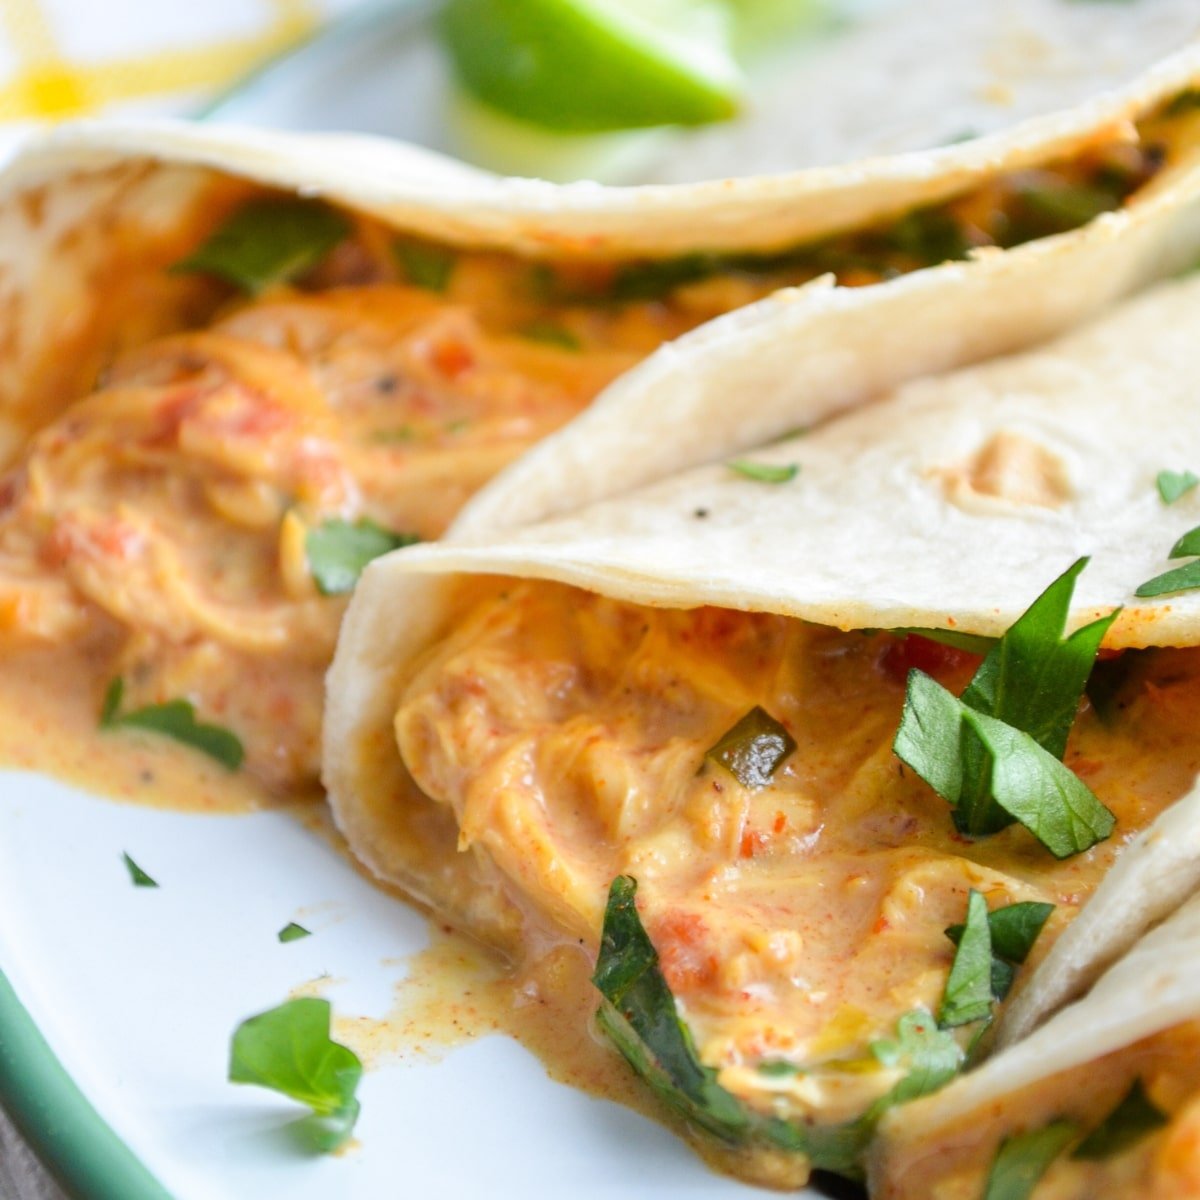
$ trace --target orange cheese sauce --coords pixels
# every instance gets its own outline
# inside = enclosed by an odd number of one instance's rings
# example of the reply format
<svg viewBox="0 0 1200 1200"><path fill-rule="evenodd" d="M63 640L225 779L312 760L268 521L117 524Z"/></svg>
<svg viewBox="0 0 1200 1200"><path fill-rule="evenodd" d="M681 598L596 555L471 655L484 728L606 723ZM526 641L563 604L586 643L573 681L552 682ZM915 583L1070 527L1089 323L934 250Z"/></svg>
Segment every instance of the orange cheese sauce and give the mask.
<svg viewBox="0 0 1200 1200"><path fill-rule="evenodd" d="M249 300L217 280L171 271L259 189L217 176L198 192L185 221L139 246L135 221L109 221L110 266L93 284L106 297L4 407L0 458L0 703L17 728L29 727L18 698L31 670L48 705L62 704L63 726L82 731L112 678L125 680L125 711L182 698L194 705L200 720L232 729L246 749L245 771L266 798L311 792L317 779L323 680L346 599L320 593L307 558L307 534L326 522L368 519L392 532L425 540L439 536L469 496L522 451L579 413L604 386L661 345L711 317L832 269L844 285L869 283L989 244L1006 245L1059 231L1127 200L1171 158L1185 121L1149 117L1138 143L1129 130L1105 131L1071 161L1001 176L954 200L862 230L775 253L725 259L702 254L664 264L563 259L540 264L499 252L434 247L348 213L352 232L307 275ZM59 771L72 756L35 732L12 735L21 764ZM93 785L131 797L146 773L94 774ZM145 169L119 186L149 186Z"/></svg>
<svg viewBox="0 0 1200 1200"><path fill-rule="evenodd" d="M1200 1023L1191 1021L997 1100L990 1107L965 1115L961 1122L939 1132L938 1136L904 1148L893 1157L876 1193L881 1200L975 1200L983 1196L992 1161L1004 1139L1062 1120L1075 1124L1081 1137L1101 1124L1138 1080L1152 1104L1168 1119L1165 1125L1142 1136L1127 1148L1097 1161L1075 1159L1068 1149L1053 1162L1031 1194L1031 1200L1184 1200L1200 1196Z"/></svg>
<svg viewBox="0 0 1200 1200"><path fill-rule="evenodd" d="M892 756L908 666L921 665L956 690L965 685L978 659L917 640L840 632L785 618L708 608L683 611L648 609L547 582L493 583L419 666L400 703L395 724L400 755L424 794L454 811L461 847L488 859L532 921L526 940L580 939L595 948L609 882L621 873L638 879L641 915L705 1062L719 1069L725 1087L757 1103L824 1121L853 1117L894 1082L886 1071L845 1069L871 1061L870 1042L892 1035L898 1017L914 1008L937 1009L954 952L943 930L964 918L969 889L981 890L991 908L1029 899L1057 906L1029 962L1035 963L1096 886L1125 843L1191 786L1200 762L1195 732L1200 704L1200 651L1156 651L1133 658L1106 721L1085 704L1065 759L1117 816L1115 835L1085 853L1059 862L1019 825L978 841L957 833L947 804ZM704 753L756 704L785 726L798 745L765 787L745 787ZM805 1076L764 1076L756 1067L779 1059L806 1068Z"/></svg>

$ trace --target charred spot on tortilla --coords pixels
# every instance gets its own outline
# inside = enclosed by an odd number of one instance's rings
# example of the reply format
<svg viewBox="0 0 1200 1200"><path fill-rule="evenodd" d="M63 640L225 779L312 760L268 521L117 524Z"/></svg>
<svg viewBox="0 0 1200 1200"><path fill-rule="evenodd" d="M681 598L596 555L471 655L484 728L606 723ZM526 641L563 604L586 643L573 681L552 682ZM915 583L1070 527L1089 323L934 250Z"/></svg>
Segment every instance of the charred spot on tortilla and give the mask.
<svg viewBox="0 0 1200 1200"><path fill-rule="evenodd" d="M951 501L968 510L980 504L990 505L998 502L1017 507L1059 508L1075 495L1069 469L1059 454L1026 434L1010 430L1000 430L992 435L966 462L958 466L934 469L931 474L941 480L947 496Z"/></svg>

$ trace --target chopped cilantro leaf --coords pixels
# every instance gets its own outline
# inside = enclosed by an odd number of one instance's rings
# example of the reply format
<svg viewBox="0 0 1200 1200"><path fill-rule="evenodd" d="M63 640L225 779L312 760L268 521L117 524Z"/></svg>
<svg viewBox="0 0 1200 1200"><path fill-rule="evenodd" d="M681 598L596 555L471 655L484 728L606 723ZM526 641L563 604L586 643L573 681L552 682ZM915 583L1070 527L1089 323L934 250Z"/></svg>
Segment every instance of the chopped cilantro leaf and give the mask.
<svg viewBox="0 0 1200 1200"><path fill-rule="evenodd" d="M149 888L158 888L159 884L136 863L128 853L123 853L122 857L134 887Z"/></svg>
<svg viewBox="0 0 1200 1200"><path fill-rule="evenodd" d="M1169 505L1174 503L1197 486L1200 481L1200 477L1188 470L1180 472L1164 470L1159 472L1156 478L1157 489L1163 502Z"/></svg>
<svg viewBox="0 0 1200 1200"><path fill-rule="evenodd" d="M662 299L677 288L707 278L721 269L723 260L713 255L697 253L664 260L652 260L630 264L620 269L612 283L611 294L614 301L621 302Z"/></svg>
<svg viewBox="0 0 1200 1200"><path fill-rule="evenodd" d="M794 463L778 465L774 464L758 463L742 459L727 461L726 466L731 470L749 479L764 483L777 484L787 483L794 479L799 472L799 465Z"/></svg>
<svg viewBox="0 0 1200 1200"><path fill-rule="evenodd" d="M947 1083L961 1064L961 1052L951 1036L939 1030L929 1013L913 1012L899 1018L896 1040L874 1042L871 1048L878 1061L904 1069L904 1077L857 1119L836 1125L808 1124L760 1114L719 1084L716 1071L701 1062L688 1027L680 1020L675 1002L636 909L636 881L627 875L614 878L606 906L600 951L592 981L605 999L597 1015L597 1024L658 1097L696 1126L726 1145L765 1145L806 1156L815 1168L833 1171L852 1178L861 1177L860 1158L879 1119L890 1106L917 1098ZM768 1074L779 1073L766 1064Z"/></svg>
<svg viewBox="0 0 1200 1200"><path fill-rule="evenodd" d="M325 595L336 595L352 591L365 567L374 559L393 550L416 543L420 539L413 535L392 532L365 517L353 522L333 518L307 532L306 551L311 572L320 592Z"/></svg>
<svg viewBox="0 0 1200 1200"><path fill-rule="evenodd" d="M904 711L893 751L955 809L959 827L975 836L995 832L1016 820L1022 824L1058 858L1080 853L1111 834L1116 820L1078 777L1039 745L1029 734L972 710L926 674L913 669L909 675ZM966 766L978 754L990 768L982 774L986 807L973 802L969 810L964 803ZM963 753L969 738L972 748Z"/></svg>
<svg viewBox="0 0 1200 1200"><path fill-rule="evenodd" d="M800 1068L794 1064L783 1060L772 1060L757 1064L758 1073L771 1077L787 1077L796 1075L800 1072Z"/></svg>
<svg viewBox="0 0 1200 1200"><path fill-rule="evenodd" d="M1024 963L1033 945L1054 908L1053 904L1038 902L1018 902L989 912L987 916L992 951L991 978L993 996L998 1000L1005 1000L1015 978L1015 967ZM965 925L953 925L945 930L946 935L955 945L959 945L965 929Z"/></svg>
<svg viewBox="0 0 1200 1200"><path fill-rule="evenodd" d="M903 1015L898 1020L896 1038L875 1040L870 1047L871 1054L884 1066L904 1068L905 1076L873 1108L873 1114L880 1117L887 1108L930 1094L945 1085L956 1075L962 1064L963 1056L961 1049L952 1035L940 1028L931 1013L918 1008Z"/></svg>
<svg viewBox="0 0 1200 1200"><path fill-rule="evenodd" d="M1183 591L1192 590L1200 587L1200 559L1183 566L1166 572L1154 577L1137 588L1135 592L1136 597L1146 598Z"/></svg>
<svg viewBox="0 0 1200 1200"><path fill-rule="evenodd" d="M991 935L993 950L996 954L1012 963L1023 964L1055 907L1052 903L1027 901L1004 906L989 913L988 919Z"/></svg>
<svg viewBox="0 0 1200 1200"><path fill-rule="evenodd" d="M456 265L456 255L446 248L427 243L403 240L397 240L393 245L393 253L397 263L409 283L416 287L437 293L445 293Z"/></svg>
<svg viewBox="0 0 1200 1200"><path fill-rule="evenodd" d="M1104 213L1118 207L1119 197L1110 189L1089 184L1057 182L1025 188L1019 194L1021 200L1034 216L1046 224L1042 235L1079 228Z"/></svg>
<svg viewBox="0 0 1200 1200"><path fill-rule="evenodd" d="M1056 579L1004 634L985 659L961 697L965 705L1027 733L1055 758L1061 758L1102 638L1119 613L1120 608L1063 638L1076 579L1089 560L1081 558Z"/></svg>
<svg viewBox="0 0 1200 1200"><path fill-rule="evenodd" d="M315 1150L327 1152L338 1148L349 1138L361 1108L355 1094L362 1072L362 1064L354 1052L330 1038L331 1008L327 1000L306 997L294 999L242 1022L232 1037L228 1078L232 1082L266 1087L308 1106L313 1114L293 1126L303 1141Z"/></svg>
<svg viewBox="0 0 1200 1200"><path fill-rule="evenodd" d="M887 232L887 240L894 248L910 255L923 264L934 265L947 261L965 259L970 249L970 243L967 239L962 222L951 213L940 207L927 207L912 211L895 222Z"/></svg>
<svg viewBox="0 0 1200 1200"><path fill-rule="evenodd" d="M1074 1151L1072 1157L1085 1160L1102 1160L1116 1155L1136 1144L1141 1138L1168 1124L1168 1117L1156 1107L1146 1094L1141 1080L1137 1079L1113 1111L1080 1144Z"/></svg>
<svg viewBox="0 0 1200 1200"><path fill-rule="evenodd" d="M982 894L973 889L969 892L967 918L961 935L938 1013L938 1024L943 1028L951 1028L990 1018L993 1000L992 975L992 946L986 902Z"/></svg>
<svg viewBox="0 0 1200 1200"><path fill-rule="evenodd" d="M1113 816L1060 760L1102 637L1120 609L1062 638L1076 579L1088 560L1081 559L1054 581L992 648L959 700L922 671L910 671L903 717L892 749L955 809L955 823L973 837L995 832L1018 820L1059 858L1079 852L1112 833Z"/></svg>
<svg viewBox="0 0 1200 1200"><path fill-rule="evenodd" d="M192 704L186 700L178 699L143 707L124 714L119 713L124 691L124 681L119 677L112 681L106 691L98 725L103 731L134 728L158 733L190 746L214 759L231 771L240 767L244 757L244 748L239 738L230 731L220 726L198 722Z"/></svg>
<svg viewBox="0 0 1200 1200"><path fill-rule="evenodd" d="M539 320L526 325L519 331L524 338L569 351L577 352L583 347L580 339L570 330L560 324L545 320Z"/></svg>
<svg viewBox="0 0 1200 1200"><path fill-rule="evenodd" d="M900 627L887 631L899 636L911 634L958 649L981 656L985 655L995 647L998 639L990 637L937 628L915 627Z"/></svg>
<svg viewBox="0 0 1200 1200"><path fill-rule="evenodd" d="M1055 906L1045 902L1019 902L988 912L988 919L993 951L998 956L1016 964L1024 963L1031 949ZM953 925L945 931L948 938L957 945L964 929L964 925Z"/></svg>
<svg viewBox="0 0 1200 1200"><path fill-rule="evenodd" d="M735 776L743 787L764 787L771 783L775 770L796 749L796 744L786 728L760 707L756 706L740 720L707 751L705 757L718 764Z"/></svg>
<svg viewBox="0 0 1200 1200"><path fill-rule="evenodd" d="M344 216L320 201L289 197L252 200L239 209L194 252L171 269L176 273L202 273L217 276L253 295L270 287L291 281L315 267L330 250L349 235L351 226Z"/></svg>
<svg viewBox="0 0 1200 1200"><path fill-rule="evenodd" d="M1182 535L1173 546L1168 556L1171 559L1196 555L1200 555L1200 526Z"/></svg>
<svg viewBox="0 0 1200 1200"><path fill-rule="evenodd" d="M290 922L278 932L277 936L279 943L287 943L311 936L311 931L295 922Z"/></svg>
<svg viewBox="0 0 1200 1200"><path fill-rule="evenodd" d="M1077 1135L1076 1127L1068 1121L1056 1121L1046 1126L1007 1138L1001 1145L992 1163L983 1200L1029 1200L1042 1177L1051 1164L1065 1149Z"/></svg>

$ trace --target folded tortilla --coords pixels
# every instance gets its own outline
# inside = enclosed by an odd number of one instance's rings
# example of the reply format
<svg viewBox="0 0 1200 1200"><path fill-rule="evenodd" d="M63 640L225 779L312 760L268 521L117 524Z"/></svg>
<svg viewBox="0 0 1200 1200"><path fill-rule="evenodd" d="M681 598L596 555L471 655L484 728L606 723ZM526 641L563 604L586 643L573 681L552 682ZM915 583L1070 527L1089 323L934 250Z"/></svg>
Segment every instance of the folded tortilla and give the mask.
<svg viewBox="0 0 1200 1200"><path fill-rule="evenodd" d="M884 1119L871 1164L872 1195L891 1200L936 1196L945 1200L969 1200L984 1195L988 1177L1021 1165L1032 1195L1070 1199L1100 1196L1113 1200L1194 1196L1200 1173L1195 1134L1200 1113L1200 973L1196 966L1200 940L1200 899L1193 899L1114 964L1079 1001L1064 1009L1034 1033L936 1094L894 1111ZM1032 1190L1042 1173L1044 1189Z"/></svg>
<svg viewBox="0 0 1200 1200"><path fill-rule="evenodd" d="M1200 76L1200 49L1190 47L1119 91L971 144L851 167L711 184L622 190L498 179L418 150L368 138L292 135L169 124L70 126L29 147L0 178L0 299L8 320L0 383L0 633L16 650L0 683L0 704L18 726L72 728L71 745L86 740L112 684L128 686L114 718L188 697L202 722L218 724L244 747L242 776L285 796L315 788L321 685L353 570L322 576L313 563L315 543L355 558L401 541L436 538L474 490L660 346L633 389L609 392L604 417L519 472L460 528L504 502L506 522L544 514L551 499L566 507L778 433L797 407L774 388L762 405L729 405L725 378L757 386L738 347L775 343L762 368L799 329L818 340L846 303L829 282L763 300L783 286L830 275L846 286L880 282L879 325L910 303L931 302L924 350L905 357L908 373L970 360L1054 331L1191 254L1190 211L1180 204L1200 136L1191 83ZM178 271L245 209L280 203L298 221L295 196L351 230L302 274L247 298L213 277ZM1095 242L1077 287L1054 287L1025 319L981 314L979 329L945 324L960 296L991 294L1012 246L1050 254ZM828 358L809 358L822 398L805 419L864 400L881 380ZM963 255L958 288L911 296L897 277ZM1024 293L1055 275L1047 258L1027 253L1011 278ZM602 462L615 434L658 447ZM32 766L24 734L13 732L0 753ZM32 678L46 705L30 719L20 698ZM706 391L683 384L695 359ZM260 212L260 230L289 226Z"/></svg>
<svg viewBox="0 0 1200 1200"><path fill-rule="evenodd" d="M906 1014L936 1011L954 951L942 930L963 920L968 891L983 892L992 908L1033 901L1056 909L1015 987L1034 1023L1200 885L1194 743L1200 603L1194 591L1139 601L1133 591L1167 568L1171 546L1198 523L1195 491L1167 505L1156 488L1158 473L1200 462L1191 382L1199 365L1200 275L1165 283L1041 347L911 382L905 353L924 354L930 320L943 340L997 312L987 277L1012 305L1025 267L1074 287L1096 286L1158 239L1153 221L965 268L945 268L895 286L911 303L890 309L887 287L853 297L819 291L803 300L826 357L877 388L874 400L735 461L707 465L529 527L504 528L506 509L564 508L565 477L539 494L530 461L552 464L560 451L583 478L656 470L632 459L658 454L629 423L628 445L583 440L605 416L609 399L664 409L699 375L640 367L584 418L484 491L445 542L403 551L369 567L349 610L328 684L325 772L336 819L358 855L376 872L513 952L564 940L596 953L609 881L625 874L638 879L641 915L706 1066L754 1111L784 1114L828 1136L865 1116L897 1084L874 1056ZM1060 862L1018 829L975 841L956 836L948 807L892 757L906 667L923 666L960 690L972 663L903 637L912 628L956 639L1001 636L1052 580L1087 555L1068 613L1070 629L1116 613L1103 645L1125 651L1114 710L1085 706L1066 759L1116 816L1116 832ZM729 778L713 765L761 716L783 747L782 779ZM1123 920L1095 922L1071 945L1066 984L1025 986L1030 972L1093 894L1098 913L1123 909ZM786 377L743 393L799 425L829 417L828 395ZM417 858L410 829L437 819L456 831L458 850ZM1196 210L1180 193L1156 217L1176 249ZM800 323L790 327L792 349L809 347ZM746 339L748 373L763 341ZM820 303L838 297L836 324Z"/></svg>

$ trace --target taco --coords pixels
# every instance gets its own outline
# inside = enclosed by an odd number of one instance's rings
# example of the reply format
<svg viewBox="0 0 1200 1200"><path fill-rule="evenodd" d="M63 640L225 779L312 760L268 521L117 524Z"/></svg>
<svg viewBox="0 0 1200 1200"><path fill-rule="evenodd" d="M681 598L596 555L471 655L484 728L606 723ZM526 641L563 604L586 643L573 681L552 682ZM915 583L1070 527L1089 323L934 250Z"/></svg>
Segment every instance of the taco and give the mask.
<svg viewBox="0 0 1200 1200"><path fill-rule="evenodd" d="M730 346L773 316L768 293L830 273L843 286L871 283L995 247L1047 246L1127 221L1150 226L1188 169L1200 122L1193 91L1200 51L1189 49L1121 91L975 144L851 169L707 185L620 190L497 179L411 148L352 137L305 137L174 125L74 126L30 147L0 179L0 299L7 317L0 396L0 628L6 761L67 768L109 790L138 794L165 769L156 754L125 754L131 730L165 732L210 757L199 804L225 804L232 766L253 797L315 789L324 675L347 594L365 560L394 546L438 537L467 497L526 448L584 409L598 392L663 344L658 366L681 367L705 346ZM1145 244L1110 281L1045 300L1040 317L954 338L937 349L938 361L958 362L1070 322L1182 251ZM729 434L725 398L706 394L671 416L719 444L762 435L780 414L746 405L742 430ZM674 339L733 308L741 318L694 343ZM621 417L657 440L667 409ZM819 299L785 293L784 305L838 308L840 288ZM195 761L167 785L188 790Z"/></svg>
<svg viewBox="0 0 1200 1200"><path fill-rule="evenodd" d="M1017 1196L1040 1200L1072 1200L1103 1196L1107 1200L1180 1200L1200 1194L1200 1153L1197 1148L1197 1123L1200 1119L1200 980L1195 964L1200 942L1200 899L1193 899L1114 964L1084 996L1029 1036L937 1094L888 1115L872 1157L872 1194L888 1200L936 1196L940 1200Z"/></svg>
<svg viewBox="0 0 1200 1200"><path fill-rule="evenodd" d="M1200 817L1194 732L1200 693L1196 594L1168 579L1166 599L1135 597L1197 525L1199 441L1191 413L1200 276L1161 284L1090 324L1042 347L901 385L802 434L519 530L485 526L531 478L524 464L483 493L447 541L384 558L369 567L351 606L328 685L326 779L336 820L371 869L515 955L555 950L594 963L602 1028L695 1135L730 1152L730 1170L771 1183L797 1183L813 1165L853 1176L881 1113L946 1081L989 1042L993 1020L1091 896L1108 906L1105 873L1143 855L1148 890L1120 891L1131 920L1090 942L1075 988L1200 883L1200 856L1176 853L1176 835ZM849 298L822 337L832 361L885 356L885 369L904 379L903 342L939 311L942 335L977 322L974 274L947 267L898 284L913 299L887 339L871 343L888 288ZM1071 245L1041 265L1087 281L1104 277L1150 227ZM578 463L576 437L604 416L609 398L534 454ZM661 374L647 364L617 388L631 405L639 380L668 409ZM1020 250L996 266L997 291L1021 272ZM815 389L803 399L819 417L828 398ZM624 456L658 453L633 435ZM523 493L527 512L559 500Z"/></svg>

